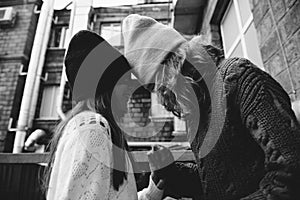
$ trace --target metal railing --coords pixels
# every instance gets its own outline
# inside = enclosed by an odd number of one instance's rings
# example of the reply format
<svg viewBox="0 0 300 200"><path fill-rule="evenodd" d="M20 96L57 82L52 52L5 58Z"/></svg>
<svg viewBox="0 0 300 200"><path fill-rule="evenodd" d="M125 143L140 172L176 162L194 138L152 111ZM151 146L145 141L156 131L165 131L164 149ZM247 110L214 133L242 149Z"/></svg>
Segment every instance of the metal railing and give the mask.
<svg viewBox="0 0 300 200"><path fill-rule="evenodd" d="M16 154L8 153L0 153L0 199L17 200L45 200L45 196L42 192L41 187L43 172L49 156L49 153L20 153ZM137 189L140 190L148 185L149 174L149 168L147 154L148 151L134 151L132 152L137 168L136 177ZM189 150L172 150L172 154L177 161L189 162L194 160L194 154Z"/></svg>
<svg viewBox="0 0 300 200"><path fill-rule="evenodd" d="M9 153L0 153L0 164L30 164L47 163L47 158L48 160L49 153L19 153L15 154ZM176 150L172 152L175 160L182 161L193 161L194 157L193 153L189 150ZM132 153L134 158L137 163L148 163L147 152L149 151L135 151L133 152Z"/></svg>

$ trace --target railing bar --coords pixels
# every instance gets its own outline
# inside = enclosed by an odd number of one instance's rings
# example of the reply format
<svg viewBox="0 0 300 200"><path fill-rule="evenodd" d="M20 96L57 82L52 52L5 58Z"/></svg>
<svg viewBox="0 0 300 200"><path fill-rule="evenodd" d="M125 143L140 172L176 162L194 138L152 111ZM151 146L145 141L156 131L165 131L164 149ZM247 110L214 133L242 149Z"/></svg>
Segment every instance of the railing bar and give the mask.
<svg viewBox="0 0 300 200"><path fill-rule="evenodd" d="M15 164L32 164L37 163L35 164L42 163L46 163L48 159L49 153L21 153L17 154L5 153L0 153L0 164L3 163L10 164L8 163ZM175 151L175 149L172 153L176 161L193 161L195 160L194 155L190 150L179 150ZM133 152L132 153L134 158L136 162L148 162L147 153L149 151L135 151Z"/></svg>

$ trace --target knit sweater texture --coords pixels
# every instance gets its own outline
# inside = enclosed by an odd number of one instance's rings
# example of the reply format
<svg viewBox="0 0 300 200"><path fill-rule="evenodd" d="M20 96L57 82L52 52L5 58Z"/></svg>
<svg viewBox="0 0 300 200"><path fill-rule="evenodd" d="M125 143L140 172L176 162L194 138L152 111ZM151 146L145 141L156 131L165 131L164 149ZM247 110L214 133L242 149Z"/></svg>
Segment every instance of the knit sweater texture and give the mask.
<svg viewBox="0 0 300 200"><path fill-rule="evenodd" d="M171 166L167 175L168 184L165 192L166 196L180 197L184 196L205 200L277 200L286 199L295 200L300 199L299 193L300 179L300 127L292 110L289 97L282 87L268 74L258 68L248 60L240 58L233 58L222 61L219 66L213 82L214 91L211 97L211 102L217 101L217 105L221 105L224 100L226 106L214 114L206 107L207 117L201 117L201 124L209 124L213 117L217 117L218 113L224 112L225 120L220 136L212 150L205 157L200 158L199 150L207 133L207 127L199 128L196 136L191 145L196 158L195 163L184 163L176 162Z"/></svg>

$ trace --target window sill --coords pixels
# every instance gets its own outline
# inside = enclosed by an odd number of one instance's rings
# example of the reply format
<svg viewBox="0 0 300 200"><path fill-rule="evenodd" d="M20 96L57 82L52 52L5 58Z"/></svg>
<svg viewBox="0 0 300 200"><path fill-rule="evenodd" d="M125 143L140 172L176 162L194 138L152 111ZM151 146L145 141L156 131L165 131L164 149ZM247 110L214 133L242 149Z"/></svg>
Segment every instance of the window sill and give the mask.
<svg viewBox="0 0 300 200"><path fill-rule="evenodd" d="M66 48L64 47L49 47L46 49L51 50L66 50Z"/></svg>
<svg viewBox="0 0 300 200"><path fill-rule="evenodd" d="M165 122L170 121L168 122L174 121L174 117L166 116L151 116L149 117L151 121L156 122Z"/></svg>
<svg viewBox="0 0 300 200"><path fill-rule="evenodd" d="M58 121L61 119L57 118L36 118L35 121L38 122L51 121Z"/></svg>

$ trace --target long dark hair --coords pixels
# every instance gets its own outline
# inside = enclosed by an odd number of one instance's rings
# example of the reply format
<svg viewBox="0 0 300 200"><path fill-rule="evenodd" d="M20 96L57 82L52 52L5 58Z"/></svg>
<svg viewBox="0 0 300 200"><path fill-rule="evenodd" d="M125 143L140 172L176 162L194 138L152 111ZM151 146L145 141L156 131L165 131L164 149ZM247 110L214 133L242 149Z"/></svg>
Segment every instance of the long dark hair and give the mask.
<svg viewBox="0 0 300 200"><path fill-rule="evenodd" d="M113 89L120 77L130 70L130 66L124 56L120 54L120 56L113 61L104 72L99 82L94 96L81 96L75 97L76 103L72 110L68 112L66 119L61 121L57 126L54 132L54 134L49 144L50 154L48 165L44 172L43 186L45 194L47 191L52 171L52 167L55 160L55 155L59 141L64 131L64 129L71 119L76 115L86 110L93 111L102 115L108 122L110 127L113 146L113 178L112 183L115 190L118 190L121 185L127 180L126 159L125 154L128 148L124 134L118 125L114 117L116 117L112 112L111 101ZM96 47L99 42L99 36L94 33L87 31L81 31L73 37L70 43L68 52L65 59L66 70L71 69L69 72L70 79L69 81L72 89L74 82L74 77L76 77L78 70L81 64L90 51ZM72 56L70 52L79 47L80 47L79 51L76 56ZM87 45L88 42L89 44L85 51L81 50ZM84 44L79 44L76 40L80 40ZM133 162L131 155L129 153L129 159ZM97 63L94 65L101 65L101 63ZM100 41L104 41L101 37ZM104 67L102 66L94 66L97 67Z"/></svg>

